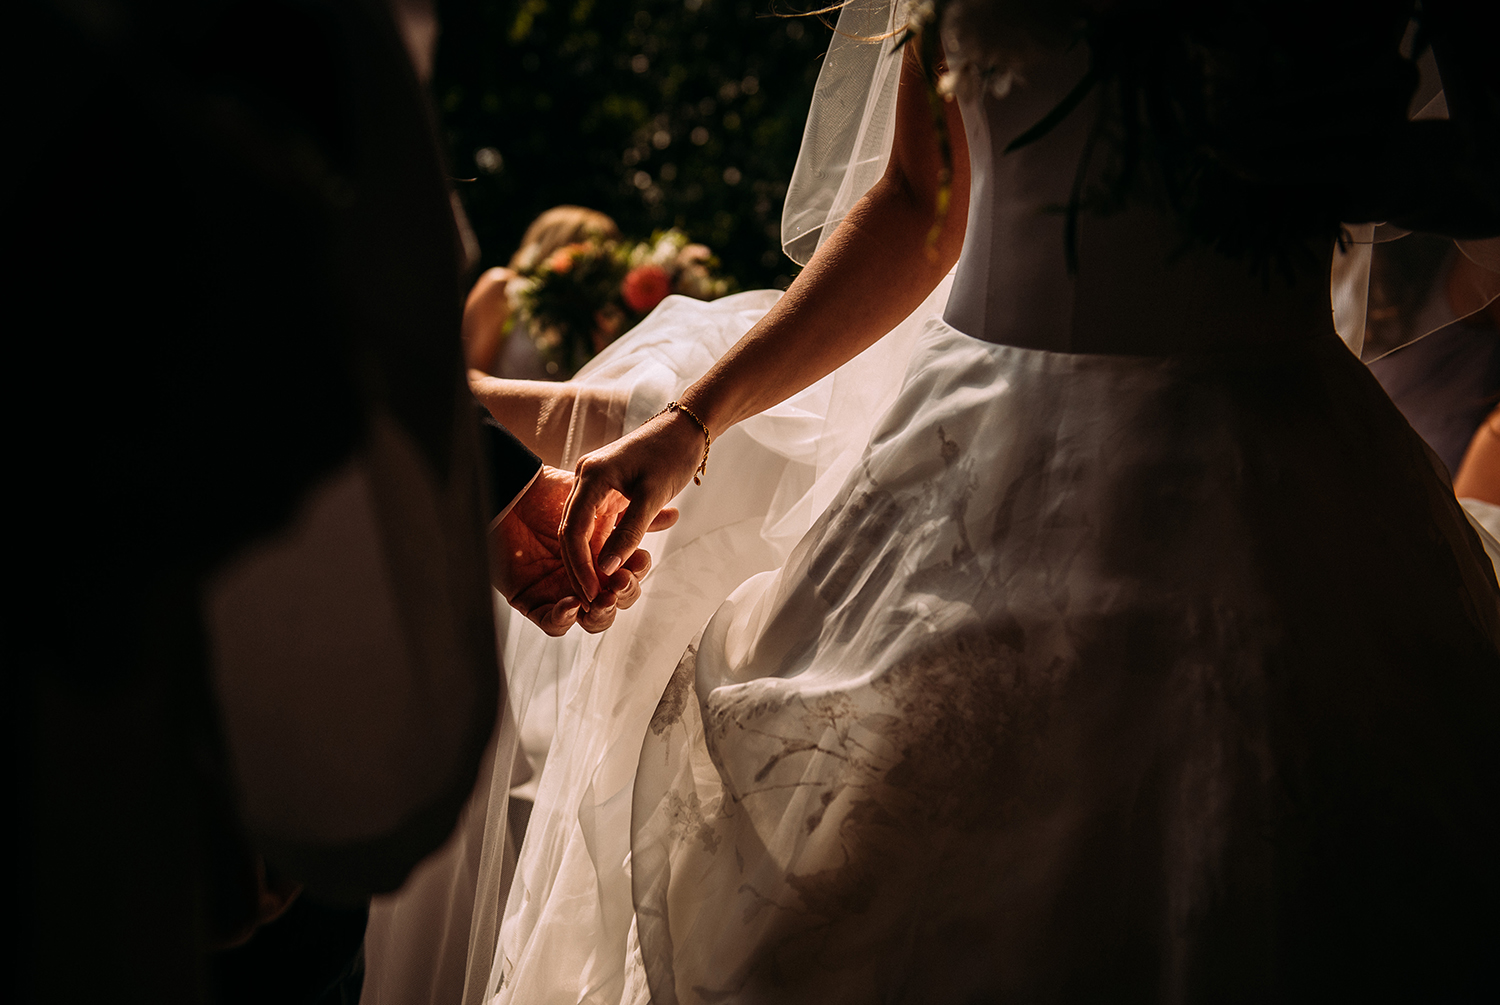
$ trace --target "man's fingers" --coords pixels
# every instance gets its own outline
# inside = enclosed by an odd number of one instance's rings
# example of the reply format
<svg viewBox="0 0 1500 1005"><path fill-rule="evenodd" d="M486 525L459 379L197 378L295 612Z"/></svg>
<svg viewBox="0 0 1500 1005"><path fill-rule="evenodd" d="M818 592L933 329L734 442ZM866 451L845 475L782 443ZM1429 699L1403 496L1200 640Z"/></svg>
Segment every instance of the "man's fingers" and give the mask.
<svg viewBox="0 0 1500 1005"><path fill-rule="evenodd" d="M576 598L566 597L554 604L523 612L549 636L558 637L563 635L579 620L581 607L580 603Z"/></svg>
<svg viewBox="0 0 1500 1005"><path fill-rule="evenodd" d="M623 563L622 567L603 581L603 589L616 593L616 606L623 610L631 607L639 598L642 592L641 582L651 568L652 562L649 552L639 548Z"/></svg>
<svg viewBox="0 0 1500 1005"><path fill-rule="evenodd" d="M612 625L616 617L618 609L614 600L610 599L609 603L596 603L590 606L589 610L582 612L578 618L578 622L585 631L596 634L605 630ZM608 593L600 593L600 600L609 598Z"/></svg>
<svg viewBox="0 0 1500 1005"><path fill-rule="evenodd" d="M652 559L650 553L643 549L637 549L624 564L624 570L632 574L638 579L644 579L652 566Z"/></svg>
<svg viewBox="0 0 1500 1005"><path fill-rule="evenodd" d="M641 596L642 588L638 579L632 575L628 575L628 581L615 591L617 596L616 605L621 610L629 609Z"/></svg>
<svg viewBox="0 0 1500 1005"><path fill-rule="evenodd" d="M605 591L613 593L615 606L622 610L630 608L641 597L642 589L639 578L628 569L629 562L623 567L604 581Z"/></svg>

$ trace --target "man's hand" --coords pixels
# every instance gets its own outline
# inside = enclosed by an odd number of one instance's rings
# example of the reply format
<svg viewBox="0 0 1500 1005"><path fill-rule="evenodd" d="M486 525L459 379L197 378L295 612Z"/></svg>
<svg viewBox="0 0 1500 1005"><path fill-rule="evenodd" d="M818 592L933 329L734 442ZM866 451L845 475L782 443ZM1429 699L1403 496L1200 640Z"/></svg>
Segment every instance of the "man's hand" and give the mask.
<svg viewBox="0 0 1500 1005"><path fill-rule="evenodd" d="M602 584L600 593L587 605L579 598L560 556L559 530L563 509L574 484L572 474L545 465L537 478L506 515L490 527L489 538L491 582L514 607L550 635L561 636L577 621L589 632L601 632L612 624L618 610L630 607L641 595L640 581L650 568L650 554L638 550ZM650 525L652 530L664 529L676 522L676 510L663 510ZM601 522L592 545L595 555L613 527L613 519ZM615 504L616 515L625 508L623 497Z"/></svg>

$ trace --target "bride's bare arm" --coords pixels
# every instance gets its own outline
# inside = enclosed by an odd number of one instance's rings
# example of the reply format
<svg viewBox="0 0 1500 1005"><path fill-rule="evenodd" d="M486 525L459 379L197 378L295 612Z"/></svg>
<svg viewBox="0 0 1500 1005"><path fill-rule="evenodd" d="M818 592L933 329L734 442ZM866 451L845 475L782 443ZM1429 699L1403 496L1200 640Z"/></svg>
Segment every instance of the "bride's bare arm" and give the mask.
<svg viewBox="0 0 1500 1005"><path fill-rule="evenodd" d="M928 296L956 262L963 241L968 199L968 153L955 102L945 103L952 146L952 201L934 247L927 240L935 222L941 157L928 103L927 84L909 46L900 81L895 142L888 172L851 211L783 297L750 332L725 354L680 400L705 420L715 437L730 426L785 399L848 361L898 324Z"/></svg>
<svg viewBox="0 0 1500 1005"><path fill-rule="evenodd" d="M944 113L951 144L951 201L935 240L928 239L936 220L943 161L929 101L928 84L911 45L903 56L892 157L884 177L855 206L777 304L679 400L717 437L732 425L799 392L867 348L916 309L955 264L963 241L969 191L968 150L955 103L945 103ZM594 597L600 575L608 575L638 544L651 518L690 480L703 452L704 432L689 415L669 411L624 438L583 459L563 521L563 551L570 571L584 597ZM631 503L596 559L587 546L610 490L623 494Z"/></svg>

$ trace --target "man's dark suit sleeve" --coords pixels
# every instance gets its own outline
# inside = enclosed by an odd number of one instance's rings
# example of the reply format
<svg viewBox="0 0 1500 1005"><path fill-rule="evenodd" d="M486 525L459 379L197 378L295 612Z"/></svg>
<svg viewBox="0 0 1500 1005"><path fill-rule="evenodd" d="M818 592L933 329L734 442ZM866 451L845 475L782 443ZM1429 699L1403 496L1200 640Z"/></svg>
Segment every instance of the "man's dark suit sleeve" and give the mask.
<svg viewBox="0 0 1500 1005"><path fill-rule="evenodd" d="M481 465L487 480L487 513L491 520L508 510L531 483L542 466L542 461L503 426L498 423L481 407L481 430L480 435Z"/></svg>

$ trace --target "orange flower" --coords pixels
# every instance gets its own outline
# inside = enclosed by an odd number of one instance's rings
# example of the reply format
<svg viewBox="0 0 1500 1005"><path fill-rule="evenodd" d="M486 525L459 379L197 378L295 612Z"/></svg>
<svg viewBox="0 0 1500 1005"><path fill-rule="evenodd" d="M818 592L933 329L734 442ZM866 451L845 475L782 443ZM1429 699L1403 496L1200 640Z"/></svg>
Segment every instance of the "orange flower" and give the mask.
<svg viewBox="0 0 1500 1005"><path fill-rule="evenodd" d="M586 243L575 243L560 248L547 259L546 265L552 272L565 274L570 271L575 259L579 254L588 250L590 246Z"/></svg>
<svg viewBox="0 0 1500 1005"><path fill-rule="evenodd" d="M646 314L660 303L671 291L671 279L667 272L658 265L646 264L630 270L623 281L621 292L623 300L630 309L638 314Z"/></svg>

